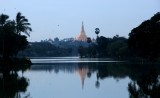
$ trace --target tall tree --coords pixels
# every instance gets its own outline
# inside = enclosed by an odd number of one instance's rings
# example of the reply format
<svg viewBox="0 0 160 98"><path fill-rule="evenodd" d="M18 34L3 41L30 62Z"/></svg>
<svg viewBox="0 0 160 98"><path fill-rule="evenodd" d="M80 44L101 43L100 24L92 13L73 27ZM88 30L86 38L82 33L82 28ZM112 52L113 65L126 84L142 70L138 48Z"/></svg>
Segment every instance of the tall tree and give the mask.
<svg viewBox="0 0 160 98"><path fill-rule="evenodd" d="M18 11L16 18L16 32L17 34L21 34L22 31L24 33L28 36L30 36L30 31L32 31L31 27L28 27L32 24L28 23L28 19L25 18L25 16L21 16L23 15L19 12Z"/></svg>
<svg viewBox="0 0 160 98"><path fill-rule="evenodd" d="M101 37L97 37L96 41L97 43L97 48L98 56L101 57L106 57L107 55L107 51L106 51L110 40L108 40L110 39L103 36L99 36Z"/></svg>
<svg viewBox="0 0 160 98"><path fill-rule="evenodd" d="M0 26L2 27L6 24L9 17L8 15L1 14L0 17Z"/></svg>
<svg viewBox="0 0 160 98"><path fill-rule="evenodd" d="M0 44L2 45L2 48L0 48L0 52L1 50L0 54L1 52L3 57L4 57L5 53L4 55L5 51L5 33L4 28L8 21L9 16L7 15L1 14L0 17L0 32L1 38L2 40Z"/></svg>
<svg viewBox="0 0 160 98"><path fill-rule="evenodd" d="M96 35L97 33L97 39L98 37L99 32L100 34L100 29L98 28L96 28L95 31Z"/></svg>
<svg viewBox="0 0 160 98"><path fill-rule="evenodd" d="M23 21L29 20L23 18L25 16L22 16L23 20L22 22L22 20L21 18L20 21L17 19L18 22L16 22L13 20L9 20L8 21L9 17L10 16L6 15L1 14L0 17L0 56L2 56L4 58L9 58L9 57L17 54L20 50L24 50L28 45L27 37L24 35L19 34L22 32L23 32L27 34L29 36L28 30L31 31L31 28L26 25L30 25L28 24L30 23L24 22ZM18 15L18 17L21 16L21 15Z"/></svg>
<svg viewBox="0 0 160 98"><path fill-rule="evenodd" d="M151 59L156 58L160 56L160 43L159 45L160 39L160 12L159 12L156 14L150 19L143 22L137 27L132 30L130 34L129 32L129 37L128 44L130 48L136 50L139 54L140 56L149 58Z"/></svg>

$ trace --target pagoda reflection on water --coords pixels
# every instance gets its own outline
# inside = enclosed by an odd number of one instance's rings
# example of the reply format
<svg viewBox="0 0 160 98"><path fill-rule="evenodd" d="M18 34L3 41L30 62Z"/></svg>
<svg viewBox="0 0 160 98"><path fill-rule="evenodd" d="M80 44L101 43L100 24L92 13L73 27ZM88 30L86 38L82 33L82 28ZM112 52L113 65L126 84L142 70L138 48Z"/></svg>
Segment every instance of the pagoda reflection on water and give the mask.
<svg viewBox="0 0 160 98"><path fill-rule="evenodd" d="M84 81L87 74L89 70L87 69L89 68L82 68L75 71L79 74L82 84L82 88L84 88Z"/></svg>

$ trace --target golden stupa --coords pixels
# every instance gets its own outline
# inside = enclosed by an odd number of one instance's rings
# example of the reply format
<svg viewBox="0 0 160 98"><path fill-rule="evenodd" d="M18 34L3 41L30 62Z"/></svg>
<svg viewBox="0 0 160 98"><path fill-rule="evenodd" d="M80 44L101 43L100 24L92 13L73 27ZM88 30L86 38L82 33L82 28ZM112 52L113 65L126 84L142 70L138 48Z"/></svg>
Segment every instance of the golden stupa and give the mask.
<svg viewBox="0 0 160 98"><path fill-rule="evenodd" d="M83 22L82 21L82 26L80 34L75 40L80 41L85 41L86 42L87 41L87 37L85 33L84 28Z"/></svg>

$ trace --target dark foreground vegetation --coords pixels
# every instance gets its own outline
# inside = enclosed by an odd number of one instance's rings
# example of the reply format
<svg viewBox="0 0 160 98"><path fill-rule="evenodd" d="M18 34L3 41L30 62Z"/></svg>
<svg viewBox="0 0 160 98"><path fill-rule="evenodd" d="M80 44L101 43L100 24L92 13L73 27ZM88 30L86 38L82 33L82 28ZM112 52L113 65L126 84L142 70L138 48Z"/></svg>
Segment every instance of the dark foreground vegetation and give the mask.
<svg viewBox="0 0 160 98"><path fill-rule="evenodd" d="M28 46L27 36L29 36L30 31L32 31L33 30L29 27L30 25L31 24L27 22L29 21L19 12L18 14L17 12L16 19L14 20L10 20L8 15L2 14L0 16L0 67L6 68L6 71L7 69L9 73L10 68L17 67L18 69L20 64L25 65L29 65L31 64L30 60L17 58L16 57L19 51L21 51L27 48ZM15 64L15 66L12 66L12 64ZM23 35L20 33L24 33Z"/></svg>
<svg viewBox="0 0 160 98"><path fill-rule="evenodd" d="M28 95L21 96L20 93L25 92L27 89L28 84L29 86L29 80L23 76L19 76L18 72L22 72L22 74L28 69L30 69L31 65L31 64L30 60L13 58L10 58L6 59L0 59L0 97L3 98L29 98L26 96L30 96Z"/></svg>
<svg viewBox="0 0 160 98"><path fill-rule="evenodd" d="M31 31L33 30L29 27L30 23L28 23L28 20L24 17L26 16L22 16L21 13L17 13L16 19L14 20L9 20L9 16L7 15L1 14L0 17L0 56L3 58L12 58L12 57L17 55L19 51L26 49L28 45L27 36L29 36L30 31ZM26 34L24 35L20 34L22 33Z"/></svg>
<svg viewBox="0 0 160 98"><path fill-rule="evenodd" d="M28 46L27 36L29 36L29 32L33 30L29 27L30 23L28 23L28 20L24 17L26 16L22 16L21 13L17 13L16 19L14 20L10 20L8 15L2 14L0 16L0 97L3 98L22 98L20 97L27 98L28 96L29 95L21 96L20 94L21 92L25 92L29 83L28 84L29 80L28 79L22 76L19 76L17 72L21 71L23 75L23 72L31 67L31 62L29 59L21 58L16 58L17 55L19 51L21 51L27 48ZM24 33L23 35L20 33Z"/></svg>
<svg viewBox="0 0 160 98"><path fill-rule="evenodd" d="M143 22L137 27L133 29L129 35L128 44L129 48L135 50L135 53L139 56L143 58L147 58L151 60L155 59L156 58L160 57L160 43L159 45L160 39L160 12L159 12L156 14L150 19Z"/></svg>

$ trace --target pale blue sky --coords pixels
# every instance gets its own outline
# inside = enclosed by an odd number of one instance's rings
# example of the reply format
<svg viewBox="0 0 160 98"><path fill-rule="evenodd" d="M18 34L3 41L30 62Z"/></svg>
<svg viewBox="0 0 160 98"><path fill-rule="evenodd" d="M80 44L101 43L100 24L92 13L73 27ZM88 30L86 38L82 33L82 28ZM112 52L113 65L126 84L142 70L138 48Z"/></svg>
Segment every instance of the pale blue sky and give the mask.
<svg viewBox="0 0 160 98"><path fill-rule="evenodd" d="M10 19L14 19L17 12L20 12L30 20L28 21L32 24L31 26L33 30L29 39L29 41L38 41L46 39L51 38L59 37L60 39L72 37L76 38L79 34L81 29L81 24L83 20L84 24L84 25L87 36L92 37L90 38L96 37L96 36L94 32L96 27L100 28L101 32L100 33L101 36L109 37L113 37L114 35L118 34L122 36L128 37L128 33L135 27L139 25L143 21L148 19L155 14L155 13L160 12L160 0L1 0L0 5L0 12L3 13L10 15Z"/></svg>

